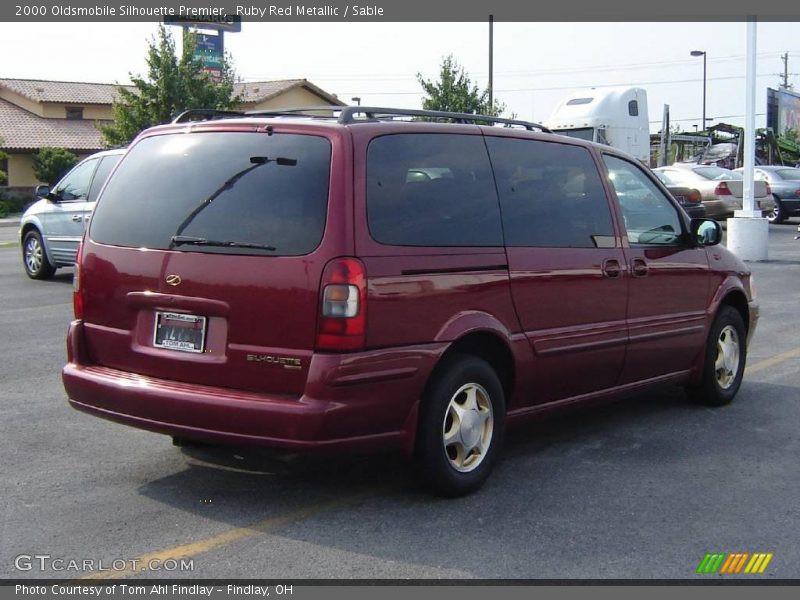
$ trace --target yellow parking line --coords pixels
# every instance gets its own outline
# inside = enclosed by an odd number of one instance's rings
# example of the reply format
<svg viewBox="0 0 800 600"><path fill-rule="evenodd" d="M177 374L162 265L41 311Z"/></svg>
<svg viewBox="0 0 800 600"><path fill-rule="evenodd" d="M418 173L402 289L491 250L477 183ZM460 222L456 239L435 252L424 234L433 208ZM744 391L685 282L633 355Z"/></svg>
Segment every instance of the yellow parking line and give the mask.
<svg viewBox="0 0 800 600"><path fill-rule="evenodd" d="M209 551L221 546L264 533L288 523L299 521L353 504L370 497L375 496L391 488L387 486L349 495L329 501L313 504L297 510L264 519L244 527L235 528L205 539L143 555L134 560L139 570L130 569L87 573L76 579L117 579L130 577L145 572L153 560L163 565L166 560L177 560L189 558Z"/></svg>
<svg viewBox="0 0 800 600"><path fill-rule="evenodd" d="M261 520L245 527L234 528L202 540L146 554L134 560L140 565L139 571L132 569L114 571L92 572L83 575L79 580L92 579L117 579L129 577L146 571L151 561L157 561L162 564L167 560L176 560L189 558L212 550L218 547L261 534L286 524L302 520L350 505L383 492L389 488L378 488L336 499L331 501L318 503L290 512ZM800 358L800 348L796 348L747 366L746 373L751 374L775 366L793 358ZM758 568L751 562L748 567Z"/></svg>
<svg viewBox="0 0 800 600"><path fill-rule="evenodd" d="M800 358L800 348L795 348L795 349L784 352L750 365L746 366L746 374L752 374L775 366L793 358Z"/></svg>
<svg viewBox="0 0 800 600"><path fill-rule="evenodd" d="M19 246L19 242L17 241L9 241L5 242L0 242L0 248L8 248L12 247Z"/></svg>

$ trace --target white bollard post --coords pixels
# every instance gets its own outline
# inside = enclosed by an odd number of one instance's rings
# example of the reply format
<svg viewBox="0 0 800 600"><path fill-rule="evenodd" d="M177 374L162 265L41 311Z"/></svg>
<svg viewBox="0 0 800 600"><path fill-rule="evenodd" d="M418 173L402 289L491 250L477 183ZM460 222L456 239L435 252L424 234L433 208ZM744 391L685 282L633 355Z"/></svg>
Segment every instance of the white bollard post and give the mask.
<svg viewBox="0 0 800 600"><path fill-rule="evenodd" d="M756 210L754 196L755 136L755 97L756 75L756 17L750 16L747 22L746 108L744 135L744 157L743 210L735 211L734 218L727 220L727 248L744 261L763 261L768 259L768 243L769 225L767 219L762 217L760 210Z"/></svg>

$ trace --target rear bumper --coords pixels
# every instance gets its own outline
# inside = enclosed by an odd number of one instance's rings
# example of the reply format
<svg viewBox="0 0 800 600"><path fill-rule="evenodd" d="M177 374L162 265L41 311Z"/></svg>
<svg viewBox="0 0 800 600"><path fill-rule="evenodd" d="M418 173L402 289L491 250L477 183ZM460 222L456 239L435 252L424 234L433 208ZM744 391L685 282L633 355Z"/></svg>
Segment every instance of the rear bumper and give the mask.
<svg viewBox="0 0 800 600"><path fill-rule="evenodd" d="M68 332L68 362L62 373L64 385L71 405L78 410L131 426L187 439L237 445L257 445L296 450L362 450L392 447L411 451L417 403L431 369L446 345L440 344L347 355L314 354L305 391L301 396L256 393L152 378L88 363L83 342L82 321L73 321Z"/></svg>
<svg viewBox="0 0 800 600"><path fill-rule="evenodd" d="M795 213L800 212L800 198L793 196L792 197L782 198L780 199L783 209L788 213Z"/></svg>
<svg viewBox="0 0 800 600"><path fill-rule="evenodd" d="M707 214L706 207L701 203L694 204L683 204L681 205L684 210L689 216L691 218L706 218Z"/></svg>
<svg viewBox="0 0 800 600"><path fill-rule="evenodd" d="M725 199L713 199L703 200L703 205L705 206L708 218L719 218L732 216L735 211L742 208L742 200L731 196L726 196Z"/></svg>

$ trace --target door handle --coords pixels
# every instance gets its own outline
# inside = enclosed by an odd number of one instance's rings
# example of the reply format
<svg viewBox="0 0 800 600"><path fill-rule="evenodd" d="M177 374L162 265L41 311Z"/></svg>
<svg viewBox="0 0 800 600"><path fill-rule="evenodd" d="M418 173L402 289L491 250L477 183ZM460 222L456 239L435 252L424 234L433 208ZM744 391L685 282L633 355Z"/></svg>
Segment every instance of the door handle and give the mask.
<svg viewBox="0 0 800 600"><path fill-rule="evenodd" d="M73 215L72 217L72 221L77 222L81 222L83 219L82 215Z"/></svg>
<svg viewBox="0 0 800 600"><path fill-rule="evenodd" d="M648 266L645 260L638 258L634 258L631 262L631 267L632 273L634 277L643 277L647 275L649 270Z"/></svg>
<svg viewBox="0 0 800 600"><path fill-rule="evenodd" d="M602 269L604 276L610 278L614 278L619 277L622 271L619 261L615 259L605 259L602 264Z"/></svg>

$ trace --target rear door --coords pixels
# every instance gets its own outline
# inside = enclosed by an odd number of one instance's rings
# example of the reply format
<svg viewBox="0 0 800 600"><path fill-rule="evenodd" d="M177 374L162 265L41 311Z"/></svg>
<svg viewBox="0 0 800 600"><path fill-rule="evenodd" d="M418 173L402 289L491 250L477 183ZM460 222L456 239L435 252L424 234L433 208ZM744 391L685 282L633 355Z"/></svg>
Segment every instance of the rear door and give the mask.
<svg viewBox="0 0 800 600"><path fill-rule="evenodd" d="M93 360L99 365L164 379L261 392L299 394L303 389L315 342L320 276L328 258L346 253L339 227L333 223L324 242L330 193L341 199L342 176L332 177L333 141L321 135L303 135L287 126L259 130L178 132L147 137L133 145L106 187L93 216L82 262L86 339ZM338 204L334 209L347 221L346 208ZM343 174L347 165L337 164Z"/></svg>
<svg viewBox="0 0 800 600"><path fill-rule="evenodd" d="M531 370L536 403L567 398L615 386L623 364L627 335L625 323L628 281L621 243L616 233L608 200L597 166L589 150L581 146L542 140L487 136L486 140L494 168L501 205L513 299L522 327L535 355Z"/></svg>
<svg viewBox="0 0 800 600"><path fill-rule="evenodd" d="M628 325L629 329L629 345L621 384L639 381L688 369L704 345L706 310L710 285L708 258L704 248L691 246L685 233L685 223L677 207L646 172L636 162L603 153L609 181L615 193L629 244L623 249L629 275Z"/></svg>
<svg viewBox="0 0 800 600"><path fill-rule="evenodd" d="M359 208L356 228L357 254L364 262L368 276L368 320L367 345L373 347L394 347L452 340L452 323L469 321L473 327L487 328L490 322L512 334L519 330L511 299L499 208L490 162L480 130L473 126L433 125L424 132L410 132L403 124L387 135L376 136L365 126L353 127L357 146L364 148L366 159L355 161L355 180L367 182L355 190ZM381 123L381 133L394 126Z"/></svg>

